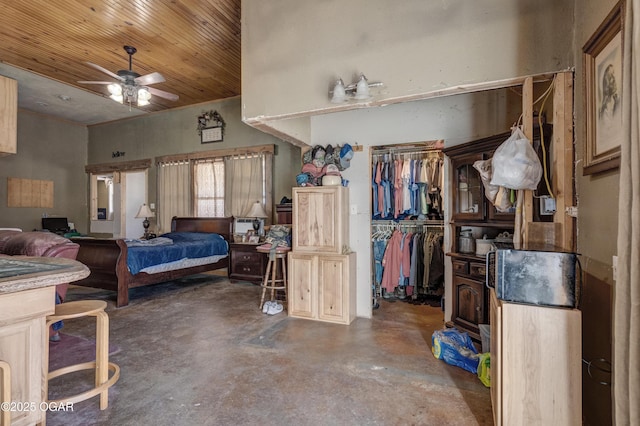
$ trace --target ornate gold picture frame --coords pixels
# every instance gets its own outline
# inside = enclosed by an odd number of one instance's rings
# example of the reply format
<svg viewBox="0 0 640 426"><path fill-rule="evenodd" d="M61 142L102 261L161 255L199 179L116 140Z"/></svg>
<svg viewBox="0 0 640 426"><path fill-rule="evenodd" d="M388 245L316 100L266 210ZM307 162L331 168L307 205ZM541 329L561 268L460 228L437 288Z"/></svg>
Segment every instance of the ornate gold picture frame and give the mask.
<svg viewBox="0 0 640 426"><path fill-rule="evenodd" d="M625 1L621 0L612 10L583 48L583 56L586 136L583 174L587 175L601 172L619 167L620 163L620 147L623 134L622 119L622 93L623 22Z"/></svg>

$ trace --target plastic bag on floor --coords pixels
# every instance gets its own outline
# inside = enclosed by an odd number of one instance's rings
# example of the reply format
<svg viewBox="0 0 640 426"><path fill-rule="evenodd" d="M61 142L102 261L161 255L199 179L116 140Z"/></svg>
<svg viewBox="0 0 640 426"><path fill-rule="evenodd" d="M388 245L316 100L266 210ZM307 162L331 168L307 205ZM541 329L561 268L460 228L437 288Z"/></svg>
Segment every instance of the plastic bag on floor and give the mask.
<svg viewBox="0 0 640 426"><path fill-rule="evenodd" d="M432 353L438 359L443 359L446 363L460 367L472 373L477 374L479 360L479 356L470 338L467 333L461 332L454 328L437 330L432 334Z"/></svg>
<svg viewBox="0 0 640 426"><path fill-rule="evenodd" d="M483 353L479 355L479 362L477 372L477 374L480 380L486 387L490 387L491 382L490 377L490 353L486 352L488 353Z"/></svg>

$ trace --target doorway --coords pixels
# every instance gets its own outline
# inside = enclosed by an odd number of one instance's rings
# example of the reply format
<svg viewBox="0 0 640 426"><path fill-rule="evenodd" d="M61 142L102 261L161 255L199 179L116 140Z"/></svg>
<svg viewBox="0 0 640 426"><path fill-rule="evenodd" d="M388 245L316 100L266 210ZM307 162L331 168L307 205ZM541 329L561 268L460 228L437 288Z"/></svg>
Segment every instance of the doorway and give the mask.
<svg viewBox="0 0 640 426"><path fill-rule="evenodd" d="M390 304L406 303L412 305L425 305L425 313L441 315L444 321L443 303L445 283L444 247L444 161L442 153L443 141L430 141L407 144L376 146L370 149L370 171L372 184L371 209L371 229L373 312L391 308Z"/></svg>
<svg viewBox="0 0 640 426"><path fill-rule="evenodd" d="M90 230L91 234L109 234L114 238L140 238L143 232L142 219L134 217L142 204L146 203L147 195L147 170L129 171L91 174L91 195Z"/></svg>

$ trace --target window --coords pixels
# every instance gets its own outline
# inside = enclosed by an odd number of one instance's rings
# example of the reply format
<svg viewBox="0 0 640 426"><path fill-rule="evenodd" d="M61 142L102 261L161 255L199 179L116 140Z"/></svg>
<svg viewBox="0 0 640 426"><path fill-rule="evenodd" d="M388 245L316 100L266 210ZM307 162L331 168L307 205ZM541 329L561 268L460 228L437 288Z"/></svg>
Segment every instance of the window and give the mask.
<svg viewBox="0 0 640 426"><path fill-rule="evenodd" d="M213 159L197 160L194 165L194 215L197 217L224 217L225 197L225 169L223 160L221 158Z"/></svg>
<svg viewBox="0 0 640 426"><path fill-rule="evenodd" d="M260 201L270 216L272 208L272 176L273 146L265 145L243 149L235 149L184 154L157 158L157 205L158 209L157 222L160 233L169 231L172 216L219 217L244 217L254 202Z"/></svg>

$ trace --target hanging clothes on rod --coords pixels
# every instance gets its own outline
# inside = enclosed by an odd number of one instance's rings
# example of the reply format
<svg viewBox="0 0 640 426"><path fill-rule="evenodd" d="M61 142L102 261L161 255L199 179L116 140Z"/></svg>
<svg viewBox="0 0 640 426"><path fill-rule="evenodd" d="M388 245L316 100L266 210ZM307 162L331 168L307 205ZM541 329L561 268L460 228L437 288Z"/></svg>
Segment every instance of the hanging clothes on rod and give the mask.
<svg viewBox="0 0 640 426"><path fill-rule="evenodd" d="M372 219L391 219L400 220L409 217L419 219L442 219L443 213L441 194L443 186L443 156L441 151L428 150L424 151L394 153L386 149L384 153L379 154L374 151L372 155Z"/></svg>
<svg viewBox="0 0 640 426"><path fill-rule="evenodd" d="M443 238L443 224L428 224L406 221L391 223L374 223L373 227L372 240L374 255L374 271L373 298L375 307L377 298L382 297L397 297L403 299L409 297L415 299L420 295L442 295L444 288L444 253L442 248Z"/></svg>

